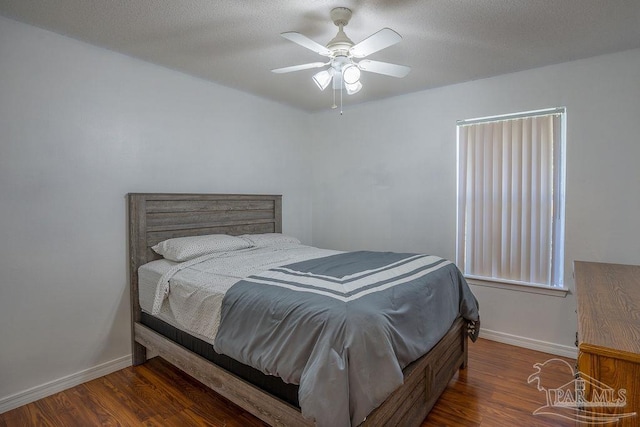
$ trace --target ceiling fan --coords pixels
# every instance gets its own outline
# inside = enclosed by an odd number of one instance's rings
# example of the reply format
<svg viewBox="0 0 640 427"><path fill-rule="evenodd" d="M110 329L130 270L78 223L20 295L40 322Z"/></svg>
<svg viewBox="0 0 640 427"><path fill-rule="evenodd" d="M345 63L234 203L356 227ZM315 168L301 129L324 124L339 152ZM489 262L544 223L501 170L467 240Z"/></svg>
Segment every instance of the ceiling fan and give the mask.
<svg viewBox="0 0 640 427"><path fill-rule="evenodd" d="M410 72L411 67L366 59L362 59L369 55L400 42L402 38L398 33L389 28L384 28L356 44L344 34L343 27L347 25L353 12L346 7L338 7L331 10L330 16L335 25L339 28L337 35L324 46L297 32L283 32L281 36L321 55L329 58L329 62L315 62L270 70L275 73L285 73L328 66L325 70L320 71L313 76L313 80L321 90L326 89L333 80L333 91L344 88L349 96L362 90L362 85L360 81L361 71L370 72L400 78L404 77Z"/></svg>

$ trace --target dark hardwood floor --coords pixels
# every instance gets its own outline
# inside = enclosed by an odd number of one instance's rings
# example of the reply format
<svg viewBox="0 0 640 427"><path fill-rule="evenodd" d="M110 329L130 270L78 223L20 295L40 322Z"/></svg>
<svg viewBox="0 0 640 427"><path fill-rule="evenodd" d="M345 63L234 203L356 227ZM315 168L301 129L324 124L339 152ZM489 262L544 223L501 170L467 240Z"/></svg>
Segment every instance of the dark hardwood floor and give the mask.
<svg viewBox="0 0 640 427"><path fill-rule="evenodd" d="M158 358L154 358L143 365L124 369L13 410L0 415L0 427L49 426L55 427L120 426L203 426L228 427L265 426L262 422L228 401L209 391L205 386ZM574 422L560 417L536 416L531 413L546 403L546 393L538 390L535 383L527 384L528 377L537 371L533 365L558 357L547 354L480 339L477 343L469 345L469 366L458 373L424 422L421 427L446 426L575 426ZM570 369L561 363L556 363L555 370L545 369L543 380L547 388L555 388L572 380ZM574 360L560 357L573 366Z"/></svg>

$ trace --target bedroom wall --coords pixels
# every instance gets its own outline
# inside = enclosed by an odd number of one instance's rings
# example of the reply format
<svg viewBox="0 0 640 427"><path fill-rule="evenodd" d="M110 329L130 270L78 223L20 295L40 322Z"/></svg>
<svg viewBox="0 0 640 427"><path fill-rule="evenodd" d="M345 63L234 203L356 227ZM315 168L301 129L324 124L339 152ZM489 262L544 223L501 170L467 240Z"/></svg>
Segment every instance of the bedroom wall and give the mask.
<svg viewBox="0 0 640 427"><path fill-rule="evenodd" d="M305 143L308 115L255 97L0 17L0 242L0 412L39 396L130 364L130 340L125 195L129 192L166 192L283 193L285 231L311 242L311 186Z"/></svg>
<svg viewBox="0 0 640 427"><path fill-rule="evenodd" d="M456 120L560 106L567 106L567 157L565 283L573 290L572 261L579 260L640 264L640 170L637 165L640 154L640 49L541 68L417 93L346 109L343 117L332 111L313 115L314 142L313 241L315 246L345 249L367 249L428 252L455 259L456 176ZM561 354L575 355L575 297L571 294L565 298L492 288L472 286L480 304L484 335L502 341ZM413 69L411 73L428 73L428 70ZM333 130L329 139L325 129Z"/></svg>

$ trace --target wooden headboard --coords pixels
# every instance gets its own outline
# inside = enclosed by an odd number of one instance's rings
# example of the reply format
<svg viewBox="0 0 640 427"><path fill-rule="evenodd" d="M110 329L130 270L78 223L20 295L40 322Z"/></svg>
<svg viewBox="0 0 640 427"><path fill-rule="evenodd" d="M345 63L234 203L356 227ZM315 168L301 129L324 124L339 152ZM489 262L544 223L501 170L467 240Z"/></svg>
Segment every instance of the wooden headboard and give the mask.
<svg viewBox="0 0 640 427"><path fill-rule="evenodd" d="M282 195L203 194L128 193L129 218L129 237L130 281L132 324L140 321L141 311L138 298L138 267L160 257L150 248L156 244L170 238L211 234L227 234L236 235L254 233L282 232Z"/></svg>

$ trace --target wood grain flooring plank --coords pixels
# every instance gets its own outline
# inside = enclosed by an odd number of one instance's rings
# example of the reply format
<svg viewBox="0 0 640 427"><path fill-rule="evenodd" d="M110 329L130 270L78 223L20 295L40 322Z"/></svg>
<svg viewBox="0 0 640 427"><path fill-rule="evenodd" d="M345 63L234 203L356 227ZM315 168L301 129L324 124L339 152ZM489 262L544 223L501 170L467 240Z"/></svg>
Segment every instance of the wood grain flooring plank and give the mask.
<svg viewBox="0 0 640 427"><path fill-rule="evenodd" d="M7 425L12 427L15 426L27 426L50 427L58 427L52 414L44 412L40 409L38 404L35 402L24 406L19 415L7 421Z"/></svg>
<svg viewBox="0 0 640 427"><path fill-rule="evenodd" d="M108 427L119 427L123 426L119 420L123 412L121 407L111 407L103 398L103 396L93 394L86 384L74 387L70 395L75 399L74 406L84 415L79 418L80 421L90 416L92 420L90 425Z"/></svg>
<svg viewBox="0 0 640 427"><path fill-rule="evenodd" d="M98 396L102 405L109 408L118 408L117 418L119 422L126 426L140 424L144 419L149 417L144 410L141 410L139 406L126 394L121 391L111 383L108 378L105 377L98 380L91 381L85 384L88 391L94 396Z"/></svg>
<svg viewBox="0 0 640 427"><path fill-rule="evenodd" d="M124 405L132 409L137 415L141 421L160 416L163 414L170 415L174 412L180 408L170 405L168 410L159 411L158 405L162 404L163 406L167 403L161 399L157 399L146 385L146 379L139 376L133 368L127 368L105 377L108 382L113 386L120 399L124 401Z"/></svg>
<svg viewBox="0 0 640 427"><path fill-rule="evenodd" d="M68 397L66 392L59 392L45 399L42 399L33 403L39 406L42 412L47 414L52 422L59 426L73 426L78 425L78 419L80 419L78 415L79 411L78 410Z"/></svg>

